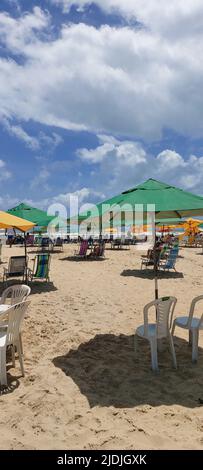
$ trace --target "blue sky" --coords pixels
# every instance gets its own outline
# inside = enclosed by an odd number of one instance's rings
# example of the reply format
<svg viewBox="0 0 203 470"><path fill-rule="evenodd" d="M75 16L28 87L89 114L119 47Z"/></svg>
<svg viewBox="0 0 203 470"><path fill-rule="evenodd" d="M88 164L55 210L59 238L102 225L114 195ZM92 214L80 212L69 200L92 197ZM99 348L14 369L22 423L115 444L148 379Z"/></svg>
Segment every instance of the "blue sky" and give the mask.
<svg viewBox="0 0 203 470"><path fill-rule="evenodd" d="M78 195L81 203L98 202L151 177L171 183L198 194L203 194L203 66L201 61L203 40L203 6L200 0L171 0L170 4L164 1L148 0L95 0L94 4L85 0L28 0L2 0L0 6L0 137L1 144L0 169L1 194L0 199L1 209L7 209L22 201L27 201L36 206L47 208L50 204L58 202L67 205L70 193Z"/></svg>

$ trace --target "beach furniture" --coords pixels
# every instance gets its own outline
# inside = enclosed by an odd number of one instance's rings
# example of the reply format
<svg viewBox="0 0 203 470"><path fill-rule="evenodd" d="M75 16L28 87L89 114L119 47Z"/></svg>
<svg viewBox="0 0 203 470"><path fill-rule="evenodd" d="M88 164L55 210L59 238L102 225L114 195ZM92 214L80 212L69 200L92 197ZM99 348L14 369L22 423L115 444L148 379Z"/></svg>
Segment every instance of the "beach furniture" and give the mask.
<svg viewBox="0 0 203 470"><path fill-rule="evenodd" d="M141 269L143 269L143 265L146 268L148 268L148 266L154 266L155 262L157 265L159 262L160 257L161 253L161 251L158 246L155 250L155 257L154 254L154 249L149 249L147 255L142 255L141 260Z"/></svg>
<svg viewBox="0 0 203 470"><path fill-rule="evenodd" d="M5 312L10 306L27 300L28 295L30 294L31 290L29 286L20 284L16 284L7 288L4 290L0 299L0 328L2 327L6 327L6 323L1 321L1 313ZM21 335L20 336L20 340L21 350L23 351Z"/></svg>
<svg viewBox="0 0 203 470"><path fill-rule="evenodd" d="M80 245L79 252L75 252L75 257L82 258L86 258L87 254L88 244L88 240L83 240Z"/></svg>
<svg viewBox="0 0 203 470"><path fill-rule="evenodd" d="M92 247L92 250L88 256L88 257L97 259L98 258L104 258L105 248L105 243L103 242L101 242L97 244Z"/></svg>
<svg viewBox="0 0 203 470"><path fill-rule="evenodd" d="M143 266L147 268L147 267L151 265L152 266L154 265L154 261L153 250L151 249L149 249L147 253L147 255L142 255L141 258L141 271L143 268Z"/></svg>
<svg viewBox="0 0 203 470"><path fill-rule="evenodd" d="M105 256L105 243L103 242L101 242L100 245L99 257L104 258Z"/></svg>
<svg viewBox="0 0 203 470"><path fill-rule="evenodd" d="M58 250L63 251L63 240L61 238L57 238L53 244L52 249L53 252L55 248Z"/></svg>
<svg viewBox="0 0 203 470"><path fill-rule="evenodd" d="M175 265L176 263L179 251L179 247L174 247L172 248L171 248L166 259L164 260L160 260L158 265L159 269L163 269L165 271L170 271L168 270L173 269L176 271Z"/></svg>
<svg viewBox="0 0 203 470"><path fill-rule="evenodd" d="M22 255L24 256L14 256L10 257L9 261L8 266L6 269L4 266L3 281L3 282L8 281L6 280L15 277L22 277L24 281L26 274L26 270L28 258L28 256L26 260L26 256Z"/></svg>
<svg viewBox="0 0 203 470"><path fill-rule="evenodd" d="M0 304L7 304L7 301L9 301L9 304L12 305L19 303L26 300L31 291L30 287L26 285L18 284L6 288L5 290L4 290L0 299Z"/></svg>
<svg viewBox="0 0 203 470"><path fill-rule="evenodd" d="M158 340L162 340L164 338L168 339L172 355L174 368L177 368L176 358L172 335L171 330L172 320L175 307L177 300L175 297L164 297L159 299L158 299L151 302L146 305L143 312L144 318L144 324L138 327L135 332L135 350L137 353L137 337L145 339L149 341L151 350L151 362L153 371L158 371L158 355L157 351L158 347ZM148 319L150 310L150 313L153 307L156 321L153 323L149 323Z"/></svg>
<svg viewBox="0 0 203 470"><path fill-rule="evenodd" d="M114 248L121 249L122 249L123 244L121 239L113 239L115 240L111 240L111 249L116 249Z"/></svg>
<svg viewBox="0 0 203 470"><path fill-rule="evenodd" d="M13 367L15 367L15 351L16 349L18 354L22 375L24 377L24 372L23 355L21 345L21 335L22 323L27 309L30 303L29 301L25 301L9 307L5 313L1 315L3 320L7 321L7 327L0 329L0 381L1 385L7 385L6 362L6 352L7 346L11 346L12 350L12 359Z"/></svg>
<svg viewBox="0 0 203 470"><path fill-rule="evenodd" d="M194 298L191 303L188 316L181 316L176 318L173 323L172 334L173 336L174 334L176 325L177 326L184 329L185 329L189 331L189 343L192 347L192 362L196 362L198 358L198 349L199 331L203 329L203 314L199 317L194 316L195 309L198 302L203 300L203 295L201 295Z"/></svg>
<svg viewBox="0 0 203 470"><path fill-rule="evenodd" d="M53 242L47 237L43 237L40 241L38 247L38 251L44 253L45 251L49 251L48 252L52 250L53 246Z"/></svg>
<svg viewBox="0 0 203 470"><path fill-rule="evenodd" d="M40 280L45 280L46 282L49 281L49 274L51 257L49 253L44 253L42 254L38 254L36 255L34 260L33 269L28 268L28 277L29 281Z"/></svg>
<svg viewBox="0 0 203 470"><path fill-rule="evenodd" d="M26 245L29 246L34 246L34 234L29 234L26 238Z"/></svg>

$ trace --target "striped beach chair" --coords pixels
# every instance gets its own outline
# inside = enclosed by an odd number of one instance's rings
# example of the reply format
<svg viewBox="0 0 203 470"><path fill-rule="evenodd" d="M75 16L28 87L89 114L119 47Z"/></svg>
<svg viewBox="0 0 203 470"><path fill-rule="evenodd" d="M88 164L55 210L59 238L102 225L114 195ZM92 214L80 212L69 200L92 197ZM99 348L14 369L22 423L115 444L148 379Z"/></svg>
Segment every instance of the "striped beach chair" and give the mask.
<svg viewBox="0 0 203 470"><path fill-rule="evenodd" d="M28 270L28 277L30 281L37 280L44 280L47 282L50 280L49 277L50 264L51 258L50 254L46 253L42 254L37 254L34 260L33 270L29 269Z"/></svg>

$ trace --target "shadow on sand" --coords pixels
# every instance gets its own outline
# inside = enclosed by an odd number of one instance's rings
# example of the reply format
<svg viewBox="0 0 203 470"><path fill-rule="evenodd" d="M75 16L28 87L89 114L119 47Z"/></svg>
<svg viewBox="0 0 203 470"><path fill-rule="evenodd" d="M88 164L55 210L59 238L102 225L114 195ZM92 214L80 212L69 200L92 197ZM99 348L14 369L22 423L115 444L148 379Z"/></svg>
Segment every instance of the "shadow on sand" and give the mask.
<svg viewBox="0 0 203 470"><path fill-rule="evenodd" d="M54 282L35 281L33 281L28 284L30 286L31 290L31 294L37 294L54 291L58 290L53 283ZM25 281L14 279L13 279L4 284L2 282L0 285L0 296L4 290L8 287L19 284L25 284Z"/></svg>
<svg viewBox="0 0 203 470"><path fill-rule="evenodd" d="M0 384L0 396L3 395L7 395L13 392L19 387L20 383L19 379L22 378L22 375L20 375L17 377L12 376L8 371L9 371L9 368L13 367L11 366L9 367L7 367L7 380L8 384L6 388L6 386L1 386Z"/></svg>
<svg viewBox="0 0 203 470"><path fill-rule="evenodd" d="M106 259L108 258L99 258L98 256L98 258L91 256L93 257L89 256L85 257L87 258L81 257L82 258L75 256L67 256L69 257L61 258L60 257L60 261L70 261L79 262L90 261L94 261L99 262L108 260Z"/></svg>
<svg viewBox="0 0 203 470"><path fill-rule="evenodd" d="M121 276L126 276L126 277L130 276L137 277L145 279L154 279L154 271L153 269L149 270L145 269L141 270L142 269L126 269L121 272ZM184 277L183 273L176 272L158 271L158 278L161 279L168 279L173 278L177 279L180 278L184 278Z"/></svg>
<svg viewBox="0 0 203 470"><path fill-rule="evenodd" d="M64 373L76 383L82 393L88 400L90 407L98 406L112 406L122 408L129 408L144 404L155 406L176 404L191 408L200 406L203 395L202 389L203 383L203 350L199 350L199 360L196 366L191 363L191 351L187 342L175 337L175 345L179 369L173 369L169 350L165 348L163 352L159 353L159 360L160 374L151 372L151 359L148 341L138 339L139 348L136 357L134 350L134 337L122 335L118 336L111 334L101 334L96 336L88 342L80 344L78 349L69 351L66 355L53 358L54 365L62 369Z"/></svg>

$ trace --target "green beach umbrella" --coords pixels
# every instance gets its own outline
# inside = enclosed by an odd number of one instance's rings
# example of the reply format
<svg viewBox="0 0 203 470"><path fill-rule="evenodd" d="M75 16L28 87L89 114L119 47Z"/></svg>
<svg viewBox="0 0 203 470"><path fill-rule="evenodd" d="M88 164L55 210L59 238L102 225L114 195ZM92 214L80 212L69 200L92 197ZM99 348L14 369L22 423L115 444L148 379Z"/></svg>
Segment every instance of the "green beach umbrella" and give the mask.
<svg viewBox="0 0 203 470"><path fill-rule="evenodd" d="M91 218L102 216L109 214L109 209L105 207L107 204L111 205L110 211L114 213L113 219L118 212L123 208L127 218L127 213L132 210L125 207L128 204L137 211L139 211L138 207L135 206L141 205L143 212L143 219L146 220L148 205L155 205L155 212L156 222L161 219L179 219L191 216L193 217L203 215L203 197L188 192L174 186L172 186L150 178L143 183L116 196L97 204L95 209L91 211ZM85 218L85 214L80 214L81 217ZM116 208L117 204L119 207Z"/></svg>
<svg viewBox="0 0 203 470"><path fill-rule="evenodd" d="M97 205L97 210L93 211L91 215L93 217L97 217L98 210L100 216L104 216L109 215L109 209L105 209L105 204L111 204L110 212L113 211L113 219L115 219L117 212L119 214L123 209L125 212L125 216L127 219L127 213L133 210L142 212L143 218L146 221L148 209L148 205L154 205L156 222L161 219L179 219L191 216L203 216L203 197L191 193L171 185L150 178L136 187L123 192L119 195L113 198L107 200ZM158 298L157 263L155 262L155 298ZM119 204L118 208L114 207Z"/></svg>
<svg viewBox="0 0 203 470"><path fill-rule="evenodd" d="M10 214L30 221L36 224L36 226L43 227L47 227L50 222L56 217L54 216L48 216L46 212L37 208L35 208L23 203L22 203L17 206L7 211Z"/></svg>

